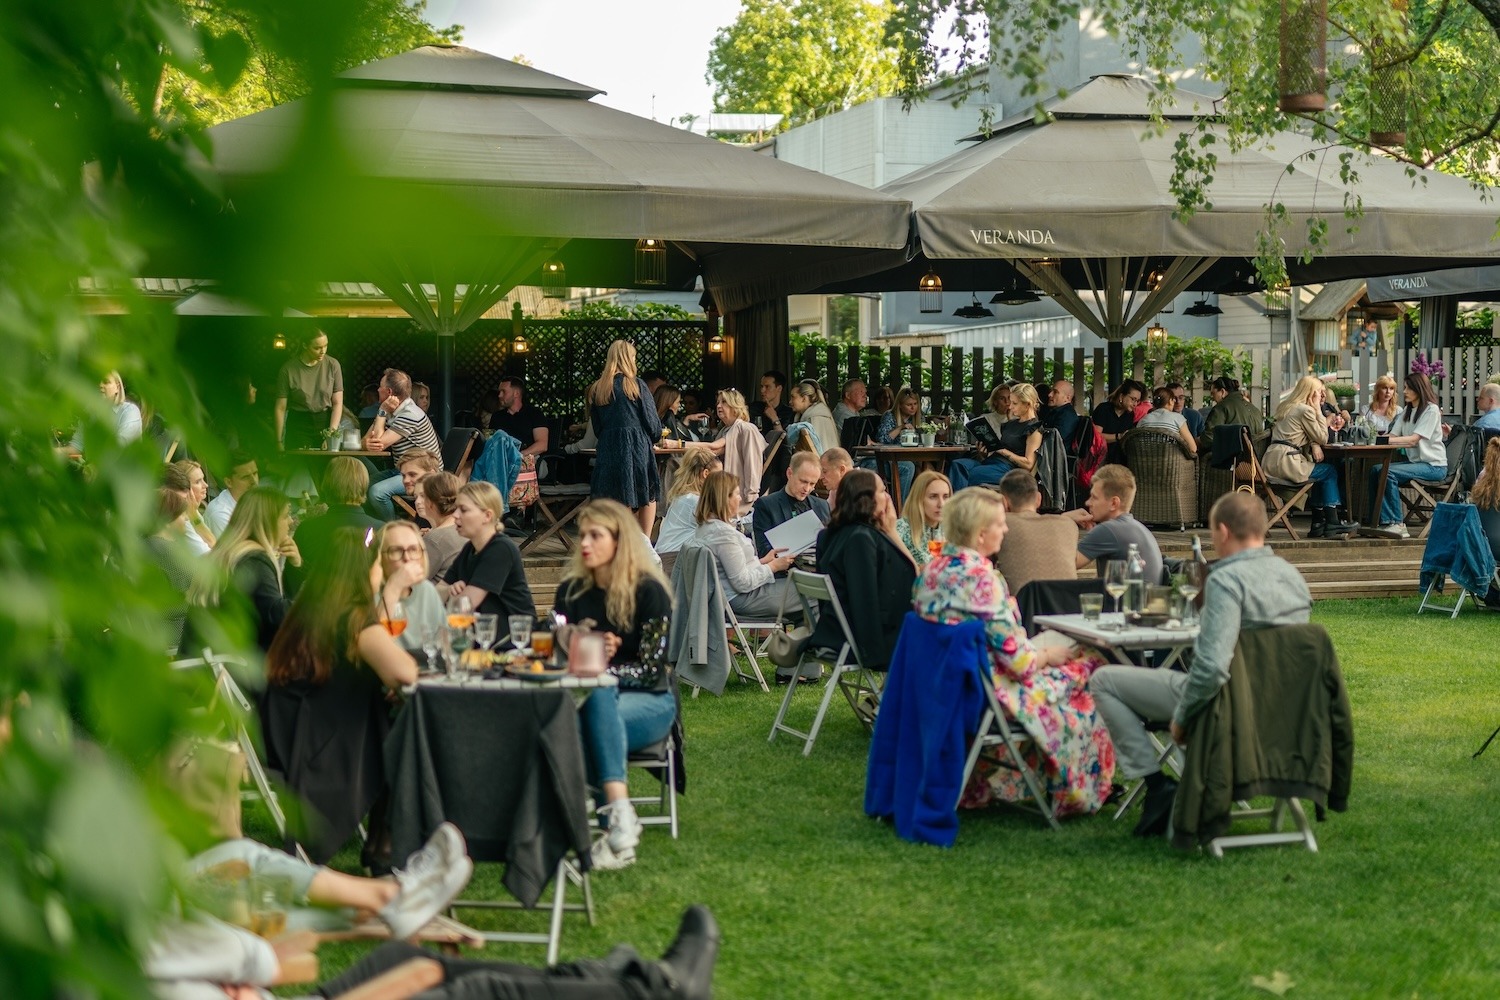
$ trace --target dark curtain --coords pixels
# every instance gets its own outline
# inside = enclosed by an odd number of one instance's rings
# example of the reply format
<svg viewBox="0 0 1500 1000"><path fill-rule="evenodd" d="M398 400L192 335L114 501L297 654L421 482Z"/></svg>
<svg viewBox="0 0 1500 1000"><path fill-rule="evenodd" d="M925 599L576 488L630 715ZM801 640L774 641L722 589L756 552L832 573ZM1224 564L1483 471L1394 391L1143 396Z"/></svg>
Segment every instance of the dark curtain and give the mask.
<svg viewBox="0 0 1500 1000"><path fill-rule="evenodd" d="M760 374L766 370L775 369L790 374L792 364L787 301L782 297L726 314L723 319L727 345L722 370L727 378L725 387L736 387L753 404Z"/></svg>

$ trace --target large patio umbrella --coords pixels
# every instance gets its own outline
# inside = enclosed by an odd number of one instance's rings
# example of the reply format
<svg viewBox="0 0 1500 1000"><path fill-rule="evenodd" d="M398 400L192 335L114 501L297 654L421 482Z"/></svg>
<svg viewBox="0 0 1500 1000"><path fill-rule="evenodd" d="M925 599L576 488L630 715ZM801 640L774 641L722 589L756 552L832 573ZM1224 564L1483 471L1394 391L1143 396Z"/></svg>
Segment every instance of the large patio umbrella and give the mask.
<svg viewBox="0 0 1500 1000"><path fill-rule="evenodd" d="M599 90L457 45L424 47L342 73L334 89L211 128L208 164L223 184L229 209L216 253L265 242L234 237L244 226L287 235L285 255L276 259L219 259L220 270L272 279L374 281L428 331L449 335L468 326L518 283L538 283L544 261L561 261L568 285L640 286L634 263L637 240L662 240L670 253L657 286L691 289L699 273L723 312L872 270L871 254L900 255L909 238L909 202L592 102ZM203 274L203 257L158 255L148 273ZM421 287L437 285L436 306Z"/></svg>
<svg viewBox="0 0 1500 1000"><path fill-rule="evenodd" d="M1323 145L1289 131L1238 149L1231 148L1225 128L1213 120L1213 98L1181 90L1169 99L1160 131L1149 124L1152 86L1140 77L1097 76L1068 96L1051 102L1041 123L1028 114L1004 122L974 145L883 187L882 191L912 201L920 253L881 275L833 287L913 288L930 267L948 289L1002 289L1019 280L1049 294L1088 329L1111 343L1111 381L1119 379L1119 343L1144 327L1176 296L1186 290L1248 291L1255 288L1253 259L1270 203L1284 206L1281 252L1295 283L1500 260L1500 244L1494 241L1497 211L1463 180L1429 171L1410 178L1403 164L1353 153L1354 184L1341 179L1340 147ZM1179 141L1217 157L1205 207L1182 220L1171 181ZM1326 220L1327 245L1312 249L1308 226ZM1347 224L1343 215L1346 197L1359 199L1364 217Z"/></svg>

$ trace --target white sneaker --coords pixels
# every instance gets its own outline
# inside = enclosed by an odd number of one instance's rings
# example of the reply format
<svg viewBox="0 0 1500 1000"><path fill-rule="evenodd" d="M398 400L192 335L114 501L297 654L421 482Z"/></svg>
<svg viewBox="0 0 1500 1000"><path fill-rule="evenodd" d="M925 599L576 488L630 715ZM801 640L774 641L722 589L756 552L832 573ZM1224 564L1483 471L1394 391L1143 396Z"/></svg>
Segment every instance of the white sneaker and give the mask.
<svg viewBox="0 0 1500 1000"><path fill-rule="evenodd" d="M400 891L378 914L387 925L394 939L404 940L418 933L464 889L473 874L473 863L467 856L462 834L451 823L443 823L436 829L424 846L409 857L405 869L394 872Z"/></svg>
<svg viewBox="0 0 1500 1000"><path fill-rule="evenodd" d="M634 849L639 843L643 829L632 803L627 799L621 799L609 803L597 811L606 817L610 849L617 855L629 851L633 853Z"/></svg>
<svg viewBox="0 0 1500 1000"><path fill-rule="evenodd" d="M604 834L594 841L591 850L592 870L619 870L631 866L635 861L635 848L629 848L617 853L611 848L608 836Z"/></svg>
<svg viewBox="0 0 1500 1000"><path fill-rule="evenodd" d="M1382 523L1377 530L1379 533L1388 537L1406 539L1410 537L1409 531L1404 523L1400 522Z"/></svg>

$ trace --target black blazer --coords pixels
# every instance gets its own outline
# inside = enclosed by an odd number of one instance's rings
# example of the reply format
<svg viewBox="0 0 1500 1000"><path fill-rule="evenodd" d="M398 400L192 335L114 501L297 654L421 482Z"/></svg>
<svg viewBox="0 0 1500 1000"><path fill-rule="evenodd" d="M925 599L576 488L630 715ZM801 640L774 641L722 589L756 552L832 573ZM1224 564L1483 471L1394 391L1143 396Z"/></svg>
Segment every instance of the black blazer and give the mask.
<svg viewBox="0 0 1500 1000"><path fill-rule="evenodd" d="M282 623L292 601L285 595L281 580L270 557L262 551L247 553L236 565L232 574L234 585L252 604L257 617L257 641L261 651L267 651Z"/></svg>
<svg viewBox="0 0 1500 1000"><path fill-rule="evenodd" d="M752 522L753 538L758 556L763 557L771 551L771 545L765 536L767 531L793 518L793 501L781 488L773 492L762 496L755 502ZM826 500L810 494L808 500L811 508L826 526L830 516L830 509Z"/></svg>
<svg viewBox="0 0 1500 1000"><path fill-rule="evenodd" d="M883 668L888 664L905 615L912 607L912 593L917 571L903 549L876 528L857 524L825 532L819 546L818 569L829 576L845 612L858 650L866 666ZM823 606L810 645L838 649L844 640L830 606Z"/></svg>

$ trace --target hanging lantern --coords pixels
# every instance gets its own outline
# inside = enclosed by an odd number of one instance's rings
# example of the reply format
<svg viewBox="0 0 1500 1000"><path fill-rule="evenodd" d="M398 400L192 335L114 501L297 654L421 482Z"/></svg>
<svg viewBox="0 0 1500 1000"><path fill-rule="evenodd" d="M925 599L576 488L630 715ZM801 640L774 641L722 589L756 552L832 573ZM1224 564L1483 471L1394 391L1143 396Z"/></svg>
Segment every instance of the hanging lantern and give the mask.
<svg viewBox="0 0 1500 1000"><path fill-rule="evenodd" d="M667 280L667 254L665 242L656 238L643 238L638 240L635 246L635 281L637 285L665 285Z"/></svg>
<svg viewBox="0 0 1500 1000"><path fill-rule="evenodd" d="M707 348L712 353L723 353L726 346L726 340L723 335L719 333L715 333L707 342Z"/></svg>
<svg viewBox="0 0 1500 1000"><path fill-rule="evenodd" d="M1369 69L1368 99L1369 105L1369 140L1371 144L1388 148L1405 146L1407 136L1410 90L1410 62L1396 46L1377 38L1372 41L1368 51ZM1405 25L1407 21L1407 0L1392 0L1392 9Z"/></svg>
<svg viewBox="0 0 1500 1000"><path fill-rule="evenodd" d="M519 333L513 338L511 346L513 353L529 353L529 344L523 333Z"/></svg>
<svg viewBox="0 0 1500 1000"><path fill-rule="evenodd" d="M1326 0L1282 0L1280 24L1280 50L1278 70L1279 94L1278 106L1282 112L1297 114L1323 111L1326 107L1327 71L1326 43L1327 39Z"/></svg>
<svg viewBox="0 0 1500 1000"><path fill-rule="evenodd" d="M1152 324L1147 330L1147 340L1148 350L1154 353L1160 352L1166 345L1168 333L1167 329L1158 322Z"/></svg>
<svg viewBox="0 0 1500 1000"><path fill-rule="evenodd" d="M565 264L560 260L554 259L545 262L541 268L541 282L540 282L544 298L562 299L566 298L568 290Z"/></svg>
<svg viewBox="0 0 1500 1000"><path fill-rule="evenodd" d="M284 350L287 346L287 342L284 334L278 331L274 336L273 343L273 348L277 350Z"/></svg>
<svg viewBox="0 0 1500 1000"><path fill-rule="evenodd" d="M930 271L919 280L919 312L924 313L940 313L942 309L942 295L943 287L941 279L935 272Z"/></svg>

